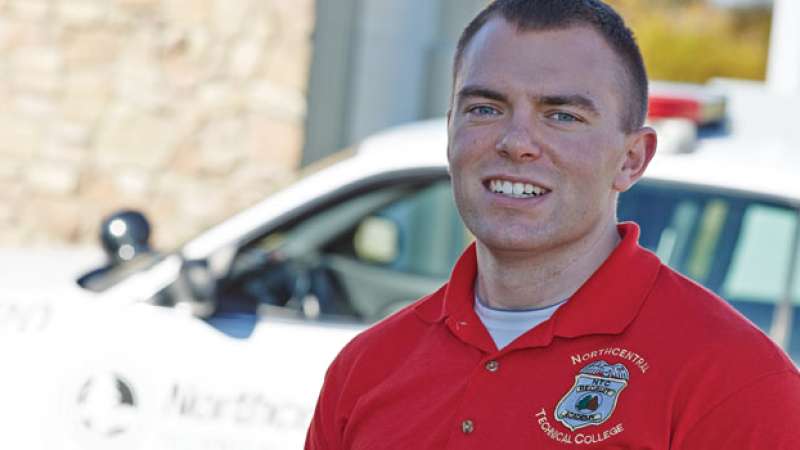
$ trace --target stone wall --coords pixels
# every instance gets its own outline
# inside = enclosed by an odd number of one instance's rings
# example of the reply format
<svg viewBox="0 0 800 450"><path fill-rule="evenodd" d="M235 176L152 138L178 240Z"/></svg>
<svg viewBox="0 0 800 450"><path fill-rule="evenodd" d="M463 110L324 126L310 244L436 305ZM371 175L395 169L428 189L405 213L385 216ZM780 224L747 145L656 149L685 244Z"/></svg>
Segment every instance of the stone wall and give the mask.
<svg viewBox="0 0 800 450"><path fill-rule="evenodd" d="M100 218L122 207L143 209L155 224L155 245L172 246L261 198L294 172L300 160L314 17L314 0L0 0L0 246L96 242Z"/></svg>

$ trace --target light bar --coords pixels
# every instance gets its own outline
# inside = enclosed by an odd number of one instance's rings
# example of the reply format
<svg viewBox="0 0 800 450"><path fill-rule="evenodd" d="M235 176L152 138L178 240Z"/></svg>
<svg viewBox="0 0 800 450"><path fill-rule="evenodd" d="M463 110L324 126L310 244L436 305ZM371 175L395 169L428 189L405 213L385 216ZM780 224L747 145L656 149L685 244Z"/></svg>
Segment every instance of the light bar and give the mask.
<svg viewBox="0 0 800 450"><path fill-rule="evenodd" d="M649 99L648 116L652 119L681 118L690 120L696 123L701 123L702 119L701 104L696 100L681 98L660 97L651 95Z"/></svg>
<svg viewBox="0 0 800 450"><path fill-rule="evenodd" d="M667 119L684 119L689 120L699 126L724 120L726 107L725 96L712 92L708 88L698 85L658 82L651 85L648 110L648 118L652 120Z"/></svg>

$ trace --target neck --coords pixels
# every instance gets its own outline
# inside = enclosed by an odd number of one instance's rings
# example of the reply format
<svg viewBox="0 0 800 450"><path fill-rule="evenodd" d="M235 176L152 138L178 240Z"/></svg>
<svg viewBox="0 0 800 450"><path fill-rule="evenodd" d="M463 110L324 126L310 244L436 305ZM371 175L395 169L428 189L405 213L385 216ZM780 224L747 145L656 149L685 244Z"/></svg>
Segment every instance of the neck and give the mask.
<svg viewBox="0 0 800 450"><path fill-rule="evenodd" d="M478 280L477 287L480 298L490 307L501 309L518 309L541 308L555 304L572 296L591 276L608 257L621 240L614 222L581 240L563 246L537 252L511 252L495 251L478 241L477 246Z"/></svg>

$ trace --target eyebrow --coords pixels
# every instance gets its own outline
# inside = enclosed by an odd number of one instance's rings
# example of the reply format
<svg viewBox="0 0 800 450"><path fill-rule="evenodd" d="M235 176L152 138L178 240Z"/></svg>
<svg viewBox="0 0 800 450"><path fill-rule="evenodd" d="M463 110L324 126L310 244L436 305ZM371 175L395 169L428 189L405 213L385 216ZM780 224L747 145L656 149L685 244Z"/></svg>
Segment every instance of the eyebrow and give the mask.
<svg viewBox="0 0 800 450"><path fill-rule="evenodd" d="M599 111L594 102L588 97L578 94L574 94L572 95L552 95L539 97L536 103L549 106L572 106L577 107L594 115L599 115Z"/></svg>
<svg viewBox="0 0 800 450"><path fill-rule="evenodd" d="M460 101L466 98L473 97L481 97L500 102L504 102L507 103L507 97L503 94L497 91L487 88L479 86L469 86L469 85L462 88L457 95L457 99Z"/></svg>

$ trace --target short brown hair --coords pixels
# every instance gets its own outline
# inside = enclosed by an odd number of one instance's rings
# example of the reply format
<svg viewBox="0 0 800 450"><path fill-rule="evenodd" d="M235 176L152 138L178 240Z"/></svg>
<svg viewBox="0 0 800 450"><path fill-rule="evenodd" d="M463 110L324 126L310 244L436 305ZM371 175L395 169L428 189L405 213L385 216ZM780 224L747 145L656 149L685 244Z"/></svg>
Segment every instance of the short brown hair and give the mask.
<svg viewBox="0 0 800 450"><path fill-rule="evenodd" d="M599 0L495 0L477 15L462 32L457 45L453 66L453 81L460 67L466 47L478 31L492 18L498 16L517 27L518 31L544 31L584 25L589 26L600 33L621 61L628 80L623 85L630 84L629 89L624 89L626 112L621 119L623 131L630 132L643 126L647 113L648 91L648 80L641 53L632 32L626 25L621 16L608 5Z"/></svg>

